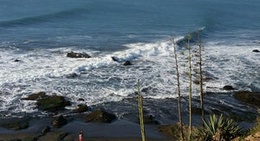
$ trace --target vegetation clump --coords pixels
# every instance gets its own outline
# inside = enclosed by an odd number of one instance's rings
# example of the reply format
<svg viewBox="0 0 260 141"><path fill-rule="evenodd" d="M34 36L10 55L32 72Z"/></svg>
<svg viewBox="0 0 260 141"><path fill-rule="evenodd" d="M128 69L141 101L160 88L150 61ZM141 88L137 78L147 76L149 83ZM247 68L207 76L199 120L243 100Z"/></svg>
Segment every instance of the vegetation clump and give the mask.
<svg viewBox="0 0 260 141"><path fill-rule="evenodd" d="M212 140L214 141L231 140L241 135L241 129L236 122L235 122L231 119L224 117L223 115L217 116L214 114L215 115L210 115L209 119L203 121L203 128L199 128L195 131L194 138L199 140L212 141Z"/></svg>

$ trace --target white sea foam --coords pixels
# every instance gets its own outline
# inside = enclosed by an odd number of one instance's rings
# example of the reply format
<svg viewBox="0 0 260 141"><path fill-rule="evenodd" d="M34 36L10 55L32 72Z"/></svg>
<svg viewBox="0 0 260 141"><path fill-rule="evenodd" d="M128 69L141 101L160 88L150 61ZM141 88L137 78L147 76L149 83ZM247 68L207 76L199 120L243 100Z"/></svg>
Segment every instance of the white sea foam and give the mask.
<svg viewBox="0 0 260 141"><path fill-rule="evenodd" d="M54 93L68 97L72 102L77 103L79 98L83 98L88 105L96 104L111 101L118 101L128 97L135 97L136 83L137 79L141 79L141 86L143 97L160 99L176 97L176 85L174 51L171 40L162 41L150 43L136 43L124 45L129 49L110 54L97 52L90 50L75 50L78 52L85 52L90 54L93 58L67 58L66 53L72 51L72 48L41 49L24 52L16 49L1 49L0 56L0 80L1 104L0 111L5 111L7 110L15 112L34 112L35 108L33 103L19 100L34 92L41 91L45 91L50 94ZM221 88L225 85L232 85L238 89L250 89L251 84L259 89L260 72L259 61L260 55L251 51L260 47L256 45L244 46L224 45L221 43L206 43L203 51L204 67L204 71L214 79L204 83L204 88L208 91L222 91ZM183 50L178 52L178 58L180 62L181 84L182 95L187 95L188 85L187 68L187 52ZM123 61L129 60L134 64L131 66L123 66ZM198 95L197 90L197 86L193 84L194 88L194 95ZM113 61L111 57L117 57L119 62ZM72 79L70 74L78 74ZM192 63L196 64L197 59L194 58ZM21 61L15 62L16 58ZM184 51L184 55L180 54Z"/></svg>

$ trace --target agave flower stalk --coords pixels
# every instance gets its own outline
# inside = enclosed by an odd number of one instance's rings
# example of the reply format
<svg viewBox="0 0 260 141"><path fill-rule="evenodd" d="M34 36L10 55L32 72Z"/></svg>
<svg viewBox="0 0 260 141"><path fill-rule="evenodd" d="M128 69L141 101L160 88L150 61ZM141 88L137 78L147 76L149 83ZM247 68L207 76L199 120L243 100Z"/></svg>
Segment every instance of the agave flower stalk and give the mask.
<svg viewBox="0 0 260 141"><path fill-rule="evenodd" d="M199 77L200 93L200 100L201 116L203 122L205 118L204 107L204 100L203 87L203 83L202 68L202 46L201 39L199 33L198 34L198 38L199 54Z"/></svg>
<svg viewBox="0 0 260 141"><path fill-rule="evenodd" d="M138 109L139 113L140 129L141 131L142 141L146 141L145 127L144 124L143 108L143 98L140 91L140 81L139 78L137 82L138 98Z"/></svg>
<svg viewBox="0 0 260 141"><path fill-rule="evenodd" d="M190 42L191 36L189 35L187 36L188 44L188 55L189 71L189 140L191 140L192 128L192 70L191 55L191 51Z"/></svg>
<svg viewBox="0 0 260 141"><path fill-rule="evenodd" d="M180 137L181 135L181 140L185 139L184 138L183 128L182 121L181 106L181 99L180 86L180 82L179 78L180 80L179 71L178 60L177 51L176 51L177 49L176 44L173 38L174 51L175 61L176 73L177 81L177 85L178 101L178 112L180 127L181 134Z"/></svg>

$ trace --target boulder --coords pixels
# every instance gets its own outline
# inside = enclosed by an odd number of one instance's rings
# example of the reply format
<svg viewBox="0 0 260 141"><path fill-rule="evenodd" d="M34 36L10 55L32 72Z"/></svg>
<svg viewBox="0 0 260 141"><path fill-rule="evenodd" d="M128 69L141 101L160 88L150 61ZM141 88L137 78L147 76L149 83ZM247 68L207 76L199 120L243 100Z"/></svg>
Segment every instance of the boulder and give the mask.
<svg viewBox="0 0 260 141"><path fill-rule="evenodd" d="M260 51L257 49L255 49L251 52L254 52L259 53Z"/></svg>
<svg viewBox="0 0 260 141"><path fill-rule="evenodd" d="M77 109L74 110L75 113L81 113L87 111L88 111L88 106L84 104L79 104L78 106L77 104Z"/></svg>
<svg viewBox="0 0 260 141"><path fill-rule="evenodd" d="M72 58L91 58L91 56L86 53L77 53L72 51L72 52L67 53L67 55L65 56Z"/></svg>
<svg viewBox="0 0 260 141"><path fill-rule="evenodd" d="M223 90L229 91L232 90L236 90L232 87L234 86L228 85L227 85L223 87Z"/></svg>
<svg viewBox="0 0 260 141"><path fill-rule="evenodd" d="M86 101L82 98L79 98L78 101Z"/></svg>
<svg viewBox="0 0 260 141"><path fill-rule="evenodd" d="M52 96L46 96L42 98L37 100L36 104L38 109L46 111L53 112L57 111L62 110L67 106L70 106L71 105L70 101L65 100L65 98L61 96L54 95Z"/></svg>
<svg viewBox="0 0 260 141"><path fill-rule="evenodd" d="M124 61L126 62L122 65L127 66L131 65L133 64L129 61Z"/></svg>
<svg viewBox="0 0 260 141"><path fill-rule="evenodd" d="M256 92L242 91L238 91L240 92L236 92L234 95L235 98L240 101L250 104L260 107L260 92Z"/></svg>
<svg viewBox="0 0 260 141"><path fill-rule="evenodd" d="M156 119L155 121L155 117L152 115L145 115L144 118L144 124L159 124L159 123Z"/></svg>
<svg viewBox="0 0 260 141"><path fill-rule="evenodd" d="M116 62L119 62L119 59L116 57L112 56L111 59Z"/></svg>
<svg viewBox="0 0 260 141"><path fill-rule="evenodd" d="M39 141L66 141L64 140L69 134L68 132L60 131L52 131L54 132L47 133L47 134L43 136L36 140ZM74 138L73 141L75 138L74 136Z"/></svg>
<svg viewBox="0 0 260 141"><path fill-rule="evenodd" d="M61 115L57 117L52 121L52 126L56 128L59 128L67 124L67 120Z"/></svg>
<svg viewBox="0 0 260 141"><path fill-rule="evenodd" d="M71 78L71 79L75 78L79 76L79 74L73 73L69 74L65 77L67 78Z"/></svg>
<svg viewBox="0 0 260 141"><path fill-rule="evenodd" d="M116 119L116 115L109 113L103 110L96 110L90 113L85 116L85 121L87 122L91 122L106 123L110 123L114 120Z"/></svg>
<svg viewBox="0 0 260 141"><path fill-rule="evenodd" d="M32 94L25 98L20 99L22 100L35 100L40 99L47 96L45 92L40 92Z"/></svg>
<svg viewBox="0 0 260 141"><path fill-rule="evenodd" d="M41 135L45 135L47 133L51 131L51 128L48 126L44 127L41 131Z"/></svg>
<svg viewBox="0 0 260 141"><path fill-rule="evenodd" d="M14 62L20 62L22 60L16 59L15 58Z"/></svg>

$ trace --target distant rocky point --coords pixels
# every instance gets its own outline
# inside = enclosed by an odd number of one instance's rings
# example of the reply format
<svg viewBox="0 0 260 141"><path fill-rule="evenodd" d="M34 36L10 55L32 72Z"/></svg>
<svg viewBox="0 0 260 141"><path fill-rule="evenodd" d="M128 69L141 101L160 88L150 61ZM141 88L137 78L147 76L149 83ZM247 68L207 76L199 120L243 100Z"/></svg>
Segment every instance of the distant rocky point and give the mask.
<svg viewBox="0 0 260 141"><path fill-rule="evenodd" d="M68 55L65 56L72 58L91 58L91 56L86 53L77 53L72 51L66 54Z"/></svg>

